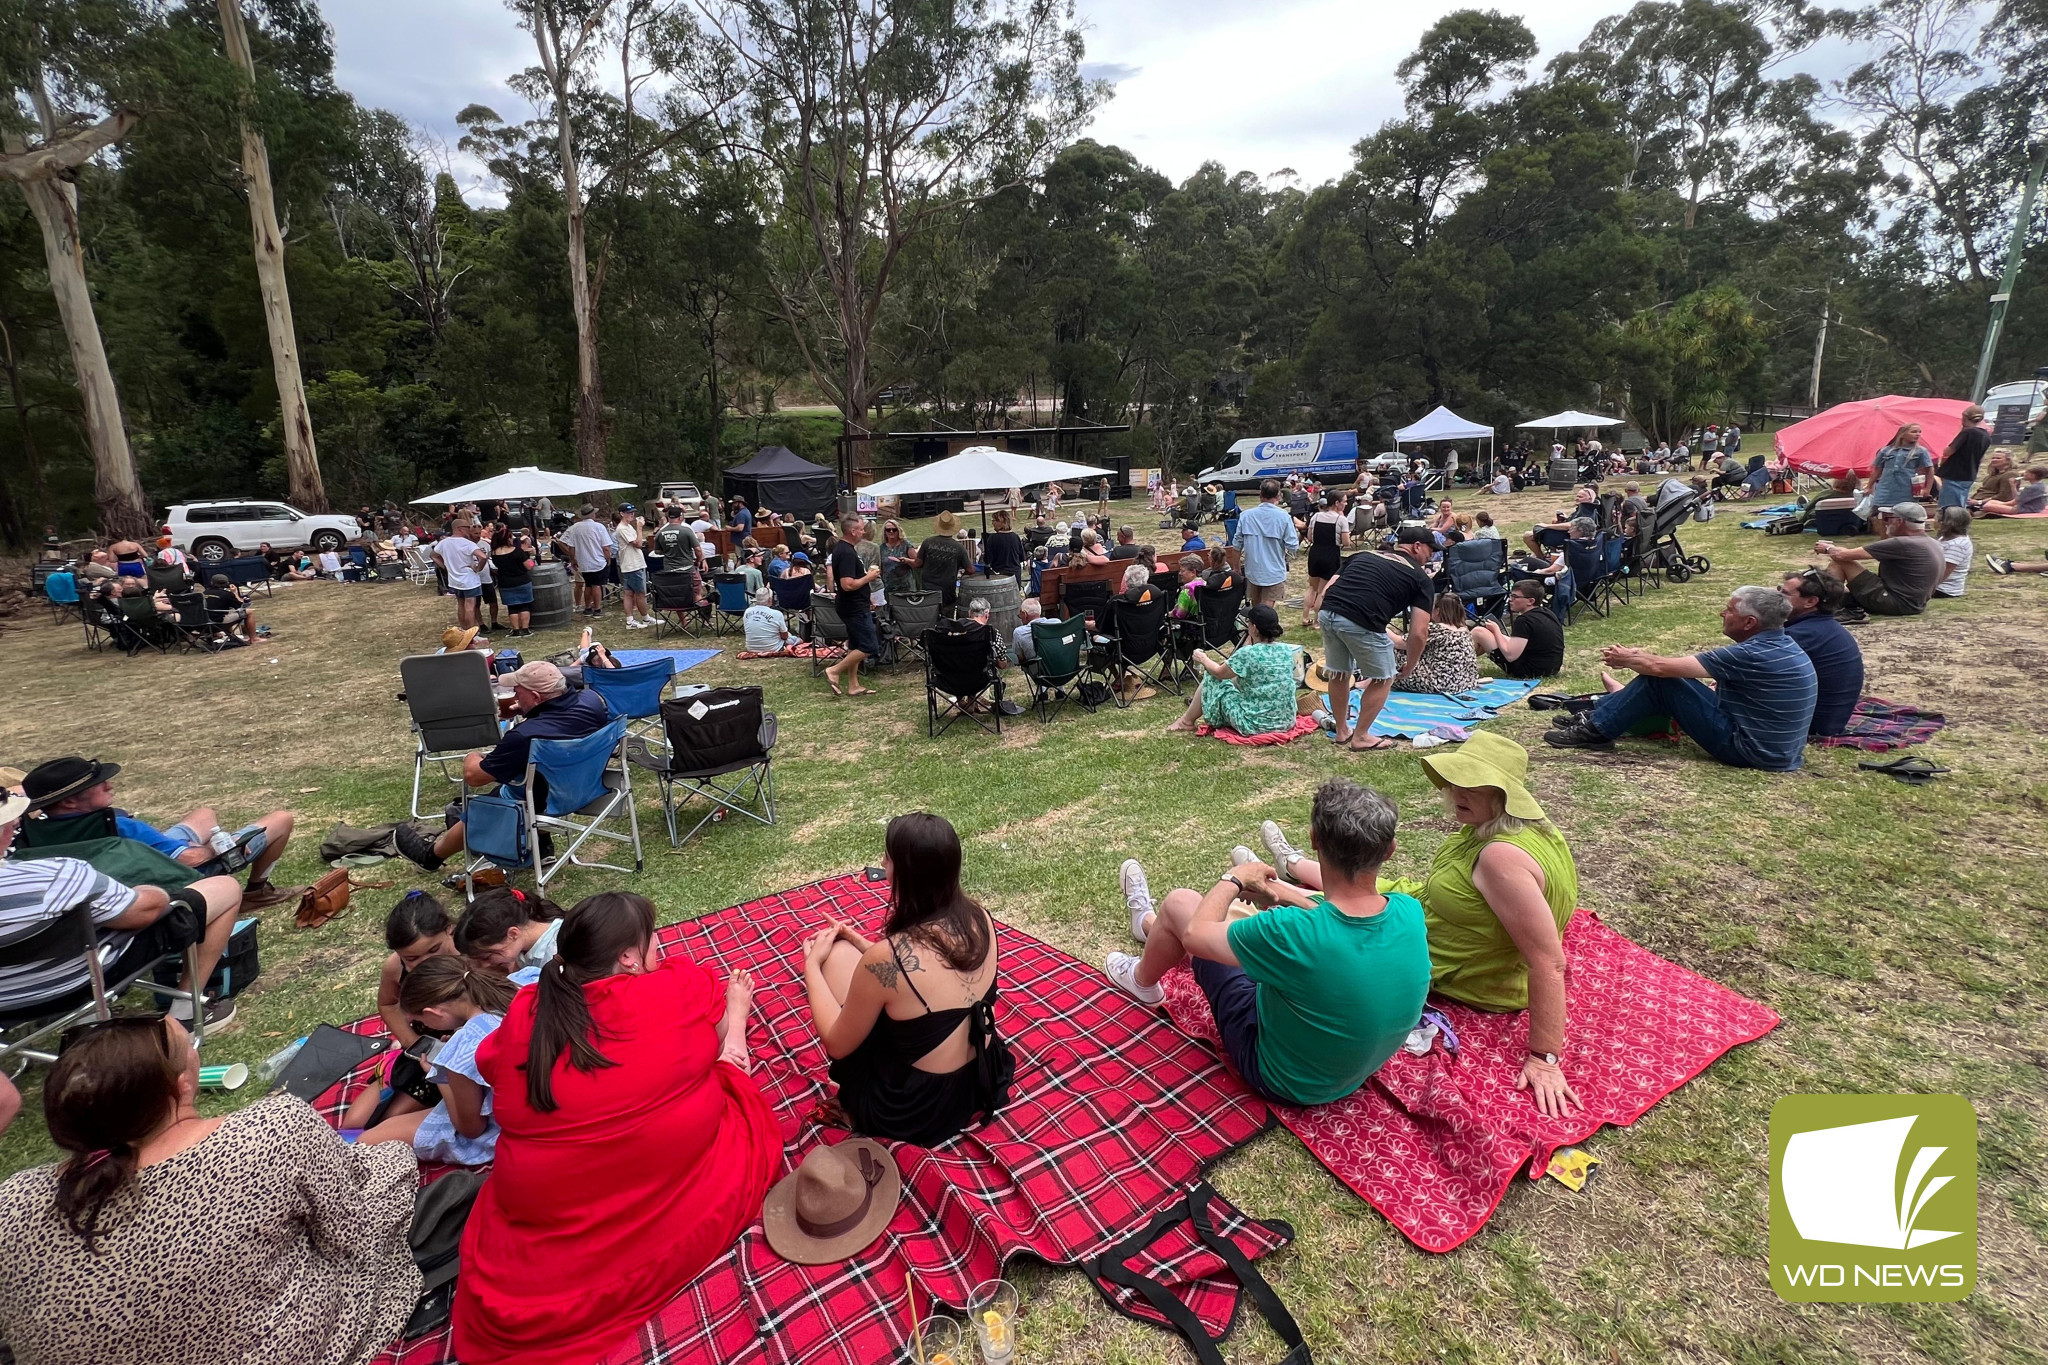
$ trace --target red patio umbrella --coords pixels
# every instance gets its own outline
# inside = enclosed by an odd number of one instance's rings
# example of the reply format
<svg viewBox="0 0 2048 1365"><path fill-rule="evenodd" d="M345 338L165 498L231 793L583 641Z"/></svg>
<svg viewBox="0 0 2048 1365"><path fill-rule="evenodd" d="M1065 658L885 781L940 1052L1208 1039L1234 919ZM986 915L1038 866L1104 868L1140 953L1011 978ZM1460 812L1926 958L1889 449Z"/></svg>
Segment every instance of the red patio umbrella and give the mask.
<svg viewBox="0 0 2048 1365"><path fill-rule="evenodd" d="M1887 396L1839 404L1775 433L1776 451L1798 471L1825 478L1867 475L1877 451L1886 445L1902 425L1918 422L1923 428L1921 442L1938 460L1961 427L1961 413L1970 405L1962 399Z"/></svg>

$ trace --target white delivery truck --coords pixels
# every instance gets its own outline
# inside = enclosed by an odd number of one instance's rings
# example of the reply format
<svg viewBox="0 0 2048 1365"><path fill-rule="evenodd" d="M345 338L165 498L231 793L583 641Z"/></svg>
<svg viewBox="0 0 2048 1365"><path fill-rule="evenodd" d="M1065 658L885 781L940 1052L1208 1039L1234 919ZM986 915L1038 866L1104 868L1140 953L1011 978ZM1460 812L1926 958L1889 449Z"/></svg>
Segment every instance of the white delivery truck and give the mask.
<svg viewBox="0 0 2048 1365"><path fill-rule="evenodd" d="M1356 430L1246 439L1233 443L1217 466L1201 472L1196 479L1204 486L1213 483L1237 490L1253 487L1264 478L1282 478L1298 474L1324 483L1356 476L1359 452Z"/></svg>

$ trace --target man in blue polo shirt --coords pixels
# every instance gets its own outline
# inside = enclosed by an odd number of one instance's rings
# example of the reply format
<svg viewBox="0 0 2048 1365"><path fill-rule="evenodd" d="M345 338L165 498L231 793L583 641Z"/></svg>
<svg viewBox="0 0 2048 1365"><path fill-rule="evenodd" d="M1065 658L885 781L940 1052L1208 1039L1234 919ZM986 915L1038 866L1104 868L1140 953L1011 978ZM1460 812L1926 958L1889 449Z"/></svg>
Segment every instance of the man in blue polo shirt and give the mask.
<svg viewBox="0 0 2048 1365"><path fill-rule="evenodd" d="M1639 676L1623 687L1611 674L1604 675L1610 693L1587 714L1561 723L1544 737L1555 747L1612 750L1614 739L1663 718L1674 722L1709 755L1726 765L1785 772L1800 767L1817 697L1816 673L1806 654L1783 630L1792 608L1784 596L1772 588L1745 586L1732 593L1722 612L1722 631L1734 644L1691 656L1665 657L1632 647L1610 646L1602 654L1608 667L1634 670ZM1701 680L1710 678L1717 684L1710 690Z"/></svg>
<svg viewBox="0 0 2048 1365"><path fill-rule="evenodd" d="M513 692L513 709L522 717L489 752L466 754L463 764L465 782L472 787L519 784L525 779L532 742L537 739L571 739L591 735L610 722L609 706L594 690L571 689L559 667L546 661L534 661L524 665L503 679ZM430 842L411 822L400 822L394 830L401 853L428 871L438 870L444 860L465 848L463 822L451 817L446 831ZM545 790L536 786L537 804Z"/></svg>

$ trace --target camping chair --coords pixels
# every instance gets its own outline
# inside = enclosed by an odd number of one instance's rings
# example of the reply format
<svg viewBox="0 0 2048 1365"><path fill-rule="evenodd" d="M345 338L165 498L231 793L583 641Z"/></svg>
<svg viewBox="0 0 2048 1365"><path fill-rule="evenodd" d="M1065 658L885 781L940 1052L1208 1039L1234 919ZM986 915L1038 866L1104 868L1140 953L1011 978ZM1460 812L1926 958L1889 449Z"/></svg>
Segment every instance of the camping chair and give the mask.
<svg viewBox="0 0 2048 1365"><path fill-rule="evenodd" d="M110 635L129 657L134 657L145 649L153 649L160 654L168 652L168 646L178 642L176 628L157 614L153 594L124 595L119 601L118 611L110 614L107 622Z"/></svg>
<svg viewBox="0 0 2048 1365"><path fill-rule="evenodd" d="M407 580L416 584L433 583L437 578L432 560L424 546L415 545L404 550L402 560Z"/></svg>
<svg viewBox="0 0 2048 1365"><path fill-rule="evenodd" d="M410 810L413 818L422 818L420 791L424 769L431 761L463 797L469 791L460 769L466 754L494 747L502 736L497 701L486 657L479 651L465 650L453 654L410 656L399 661L416 747Z"/></svg>
<svg viewBox="0 0 2048 1365"><path fill-rule="evenodd" d="M662 702L660 711L666 746L659 750L643 743L630 746L631 759L652 772L661 788L663 810L672 846L679 846L724 812L771 825L775 823L771 761L778 734L777 717L763 709L763 692L759 686L711 688ZM689 830L678 838L679 810L696 796L703 796L710 806ZM685 789L681 803L674 799L677 787Z"/></svg>
<svg viewBox="0 0 2048 1365"><path fill-rule="evenodd" d="M814 580L807 575L791 578L773 578L766 580L774 597L774 604L787 615L793 617L810 612L814 594ZM792 629L802 633L797 620L791 620Z"/></svg>
<svg viewBox="0 0 2048 1365"><path fill-rule="evenodd" d="M1444 552L1444 564L1449 587L1466 606L1468 617L1474 621L1498 618L1504 610L1510 585L1506 565L1508 544L1504 539L1486 538L1465 541L1448 546Z"/></svg>
<svg viewBox="0 0 2048 1365"><path fill-rule="evenodd" d="M585 686L604 699L613 716L627 719L629 733L649 742L662 740L661 711L663 695L674 675L674 661L671 656L648 662L611 669L585 666L581 675Z"/></svg>
<svg viewBox="0 0 2048 1365"><path fill-rule="evenodd" d="M979 622L948 620L926 632L921 641L925 664L929 736L936 739L962 717L989 732L1000 736L1004 687L996 660L993 630Z"/></svg>
<svg viewBox="0 0 2048 1365"><path fill-rule="evenodd" d="M523 792L525 830L572 836L551 854L543 841L534 864L537 889L544 890L548 881L567 865L628 871L622 866L577 858L577 851L593 837L631 844L634 854L633 873L642 871L643 861L626 755L627 720L618 716L601 730L577 739L537 739L532 742ZM623 807L630 829L624 834L606 825ZM536 776L546 781L546 803L536 806Z"/></svg>
<svg viewBox="0 0 2048 1365"><path fill-rule="evenodd" d="M900 662L906 652L913 652L922 657L922 636L938 624L941 605L941 594L936 591L914 592L906 590L888 593L885 643L891 647L889 663Z"/></svg>
<svg viewBox="0 0 2048 1365"><path fill-rule="evenodd" d="M1070 616L1092 616L1108 603L1113 594L1109 583L1105 581L1062 582L1059 608Z"/></svg>
<svg viewBox="0 0 2048 1365"><path fill-rule="evenodd" d="M84 620L86 615L80 596L75 575L68 570L51 572L43 578L42 589L51 610L53 621L60 623L68 617Z"/></svg>
<svg viewBox="0 0 2048 1365"><path fill-rule="evenodd" d="M153 562L145 567L145 581L152 592L176 593L185 591L193 581L182 567Z"/></svg>
<svg viewBox="0 0 2048 1365"><path fill-rule="evenodd" d="M1601 559L1602 567L1601 590L1604 601L1610 606L1617 601L1628 605L1632 600L1623 566L1625 553L1633 538L1613 535L1601 538Z"/></svg>
<svg viewBox="0 0 2048 1365"><path fill-rule="evenodd" d="M260 555L226 559L211 567L210 573L225 575L235 587L251 591L261 590L267 597L273 592L268 562Z"/></svg>
<svg viewBox="0 0 2048 1365"><path fill-rule="evenodd" d="M1592 540L1572 540L1565 546L1567 573L1560 576L1559 594L1563 594L1563 580L1568 577L1572 584L1573 598L1559 618L1570 624L1570 612L1583 608L1603 617L1607 614L1600 598L1600 589L1605 576L1604 553L1600 537Z"/></svg>
<svg viewBox="0 0 2048 1365"><path fill-rule="evenodd" d="M100 932L89 904L82 902L28 934L0 946L0 969L51 969L82 963L88 978L87 983L33 1004L0 1009L0 1064L19 1074L10 1063L53 1065L57 1059L55 1048L43 1043L80 1022L111 1019L113 1004L132 988L139 987L170 999L190 1000L193 992L158 984L152 977L158 966L171 964L197 979L198 943L166 954L132 972L109 981L102 959ZM196 1008L189 1026L195 1046L204 1044L204 1008Z"/></svg>
<svg viewBox="0 0 2048 1365"><path fill-rule="evenodd" d="M1183 690L1176 676L1176 662L1168 643L1166 625L1167 597L1153 590L1143 604L1115 598L1097 618L1097 633L1092 637L1089 666L1111 689L1118 709L1126 709L1133 703L1123 689L1127 675L1134 674L1141 681L1180 695Z"/></svg>
<svg viewBox="0 0 2048 1365"><path fill-rule="evenodd" d="M207 605L204 594L196 590L187 590L170 594L168 599L176 615L174 626L182 646L199 652L216 652L225 647L224 625L216 621Z"/></svg>
<svg viewBox="0 0 2048 1365"><path fill-rule="evenodd" d="M650 604L660 624L656 635L657 640L668 634L680 634L695 639L710 614L700 599L698 576L694 569L661 572L649 576Z"/></svg>
<svg viewBox="0 0 2048 1365"><path fill-rule="evenodd" d="M743 629L743 616L749 605L743 573L722 572L713 576L716 595L714 629L720 633L730 630L737 631Z"/></svg>
<svg viewBox="0 0 2048 1365"><path fill-rule="evenodd" d="M1241 613L1246 594L1245 582L1237 572L1230 572L1216 589L1204 587L1194 595L1199 614L1195 619L1177 621L1173 648L1181 680L1194 680L1197 670L1191 656L1196 649L1227 652L1243 645L1249 629Z"/></svg>
<svg viewBox="0 0 2048 1365"><path fill-rule="evenodd" d="M1038 659L1020 665L1032 690L1033 702L1042 723L1050 723L1070 699L1092 715L1096 708L1083 690L1088 634L1086 619L1077 614L1064 621L1035 620L1030 624L1031 640Z"/></svg>
<svg viewBox="0 0 2048 1365"><path fill-rule="evenodd" d="M845 625L837 610L834 598L826 593L812 596L809 613L809 630L806 637L812 648L810 663L812 676L819 676L828 665L822 653L831 645L847 646L849 638Z"/></svg>

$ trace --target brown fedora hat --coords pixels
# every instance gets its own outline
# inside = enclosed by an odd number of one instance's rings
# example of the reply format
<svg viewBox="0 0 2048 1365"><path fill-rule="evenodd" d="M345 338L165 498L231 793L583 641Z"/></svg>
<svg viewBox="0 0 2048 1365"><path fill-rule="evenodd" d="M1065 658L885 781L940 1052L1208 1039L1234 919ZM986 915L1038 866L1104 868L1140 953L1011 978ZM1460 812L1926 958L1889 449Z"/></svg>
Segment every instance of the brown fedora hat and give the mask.
<svg viewBox="0 0 2048 1365"><path fill-rule="evenodd" d="M795 1172L774 1186L764 1200L763 1218L767 1241L777 1254L795 1264L818 1265L841 1262L872 1244L883 1233L902 1196L901 1174L890 1150L870 1138L851 1137L836 1146L820 1145L807 1154Z"/></svg>

